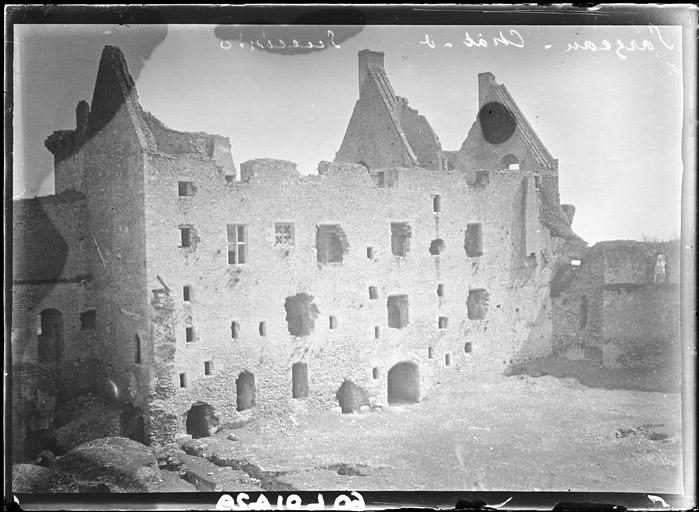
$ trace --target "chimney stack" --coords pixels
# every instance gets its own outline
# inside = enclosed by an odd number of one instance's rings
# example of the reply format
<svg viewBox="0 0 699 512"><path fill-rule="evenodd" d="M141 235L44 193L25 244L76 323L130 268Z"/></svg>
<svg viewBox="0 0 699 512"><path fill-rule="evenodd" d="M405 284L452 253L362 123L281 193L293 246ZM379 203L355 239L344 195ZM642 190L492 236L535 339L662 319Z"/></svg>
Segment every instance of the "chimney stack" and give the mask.
<svg viewBox="0 0 699 512"><path fill-rule="evenodd" d="M363 49L358 54L358 69L359 87L360 97L364 83L368 77L370 64L376 65L382 69L384 68L384 53L367 49Z"/></svg>
<svg viewBox="0 0 699 512"><path fill-rule="evenodd" d="M479 109L485 104L485 100L491 89L497 85L495 78L493 74L489 72L483 73L478 73L478 89L479 105Z"/></svg>

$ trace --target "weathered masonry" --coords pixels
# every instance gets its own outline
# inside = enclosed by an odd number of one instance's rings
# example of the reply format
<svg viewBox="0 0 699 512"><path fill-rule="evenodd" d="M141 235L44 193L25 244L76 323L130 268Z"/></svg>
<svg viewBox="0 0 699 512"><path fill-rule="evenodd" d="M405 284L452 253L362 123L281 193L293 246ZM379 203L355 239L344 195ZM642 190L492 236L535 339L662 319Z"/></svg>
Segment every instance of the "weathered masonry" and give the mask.
<svg viewBox="0 0 699 512"><path fill-rule="evenodd" d="M365 50L359 53L359 98L334 163L321 162L314 175L302 175L291 162L263 158L234 166L229 140L220 136L172 131L142 109L120 50L106 46L101 59L92 102L78 104L76 130L54 132L45 143L55 156L56 196L15 203L15 257L13 345L14 363L54 368L92 358L99 362L92 379L109 379L123 399L142 411L147 442L165 442L181 431L204 436L217 424L243 414L274 414L298 407L356 410L365 405L418 401L429 394L436 382L472 374L501 371L515 360L544 356L551 352L552 324L549 281L562 256L585 245L570 229L572 208L562 209L558 196L558 167L508 93L488 72L479 76L480 112L460 152L444 152L428 122L392 91L380 52ZM60 259L47 258L42 243L60 248Z"/></svg>

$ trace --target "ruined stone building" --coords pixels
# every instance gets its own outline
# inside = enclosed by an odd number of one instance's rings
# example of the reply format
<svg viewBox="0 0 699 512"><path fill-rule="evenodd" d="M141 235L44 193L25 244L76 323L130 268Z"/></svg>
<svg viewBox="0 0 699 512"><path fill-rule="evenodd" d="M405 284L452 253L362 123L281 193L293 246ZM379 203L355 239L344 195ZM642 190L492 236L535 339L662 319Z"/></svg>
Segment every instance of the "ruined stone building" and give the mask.
<svg viewBox="0 0 699 512"><path fill-rule="evenodd" d="M548 355L552 350L552 307L549 284L555 267L586 245L571 230L573 207L561 207L558 194L558 163L548 152L505 87L489 72L478 75L479 111L460 150L445 152L427 120L393 92L380 51L359 52L359 96L334 163L321 162L315 175L302 175L294 163L278 160L252 160L235 167L228 138L202 133L184 133L169 129L142 108L120 49L106 46L101 57L92 101L77 104L75 129L54 132L45 142L55 158L55 195L14 202L14 248L12 350L16 404L13 417L15 449L56 423L53 411L92 389L102 389L141 411L144 441L156 444L170 440L178 433L204 435L216 416L222 423L243 415L285 413L296 408L353 410L398 401L420 401L441 381L501 372L512 362Z"/></svg>
<svg viewBox="0 0 699 512"><path fill-rule="evenodd" d="M583 258L562 264L552 279L551 290L554 312L554 351L573 359L585 359L599 362L604 366L610 368L646 365L668 358L679 362L680 294L680 252L678 243L658 243L627 241L604 241L585 251Z"/></svg>

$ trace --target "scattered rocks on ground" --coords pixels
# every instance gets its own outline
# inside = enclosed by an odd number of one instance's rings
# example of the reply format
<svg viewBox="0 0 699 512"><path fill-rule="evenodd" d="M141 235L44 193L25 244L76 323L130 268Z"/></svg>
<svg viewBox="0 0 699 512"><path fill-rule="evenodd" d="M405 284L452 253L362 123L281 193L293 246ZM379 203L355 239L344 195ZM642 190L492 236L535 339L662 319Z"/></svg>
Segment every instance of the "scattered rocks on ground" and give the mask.
<svg viewBox="0 0 699 512"><path fill-rule="evenodd" d="M68 450L88 441L108 437L116 437L121 435L121 419L122 411L103 407L92 409L85 414L74 420L68 423L56 430L56 444L58 449L62 451Z"/></svg>

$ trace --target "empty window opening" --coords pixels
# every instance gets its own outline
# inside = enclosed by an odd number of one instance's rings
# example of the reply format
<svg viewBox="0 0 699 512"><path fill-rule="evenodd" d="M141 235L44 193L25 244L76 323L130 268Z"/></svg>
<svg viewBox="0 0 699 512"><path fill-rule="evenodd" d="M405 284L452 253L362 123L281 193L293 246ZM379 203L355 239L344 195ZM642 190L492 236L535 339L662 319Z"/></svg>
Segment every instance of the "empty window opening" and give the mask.
<svg viewBox="0 0 699 512"><path fill-rule="evenodd" d="M378 291L376 286L370 286L369 289L369 297L371 300L375 300L378 299Z"/></svg>
<svg viewBox="0 0 699 512"><path fill-rule="evenodd" d="M571 266L578 267L581 265L581 260L579 259L572 259L570 262Z"/></svg>
<svg viewBox="0 0 699 512"><path fill-rule="evenodd" d="M433 194L432 199L433 212L438 213L441 211L441 196L439 195L434 195Z"/></svg>
<svg viewBox="0 0 699 512"><path fill-rule="evenodd" d="M580 304L579 327L581 329L585 328L587 323L588 317L588 302L586 296L583 296Z"/></svg>
<svg viewBox="0 0 699 512"><path fill-rule="evenodd" d="M446 329L448 325L448 318L446 317L439 317L438 321L439 329Z"/></svg>
<svg viewBox="0 0 699 512"><path fill-rule="evenodd" d="M472 320L479 319L483 319L487 313L489 305L489 293L484 289L474 289L469 291L467 303L468 318Z"/></svg>
<svg viewBox="0 0 699 512"><path fill-rule="evenodd" d="M483 188L489 184L489 171L485 170L476 171L475 187L479 188Z"/></svg>
<svg viewBox="0 0 699 512"><path fill-rule="evenodd" d="M180 373L179 376L179 384L180 388L186 388L187 386L187 378L185 373Z"/></svg>
<svg viewBox="0 0 699 512"><path fill-rule="evenodd" d="M255 404L255 381L254 374L247 371L243 371L239 375L236 381L236 407L238 411L246 410L252 408Z"/></svg>
<svg viewBox="0 0 699 512"><path fill-rule="evenodd" d="M314 298L304 293L300 293L292 297L287 297L285 303L286 317L289 333L294 336L305 336L310 334L314 328L314 323L319 313L318 307L314 304Z"/></svg>
<svg viewBox="0 0 699 512"><path fill-rule="evenodd" d="M179 228L180 232L180 247L187 248L191 247L192 243L192 234L193 228L184 226Z"/></svg>
<svg viewBox="0 0 699 512"><path fill-rule="evenodd" d="M240 331L240 327L238 322L232 320L231 325L231 338L234 339L238 339L239 337Z"/></svg>
<svg viewBox="0 0 699 512"><path fill-rule="evenodd" d="M178 194L180 197L193 196L195 195L195 190L194 183L190 181L178 181Z"/></svg>
<svg viewBox="0 0 699 512"><path fill-rule="evenodd" d="M360 387L350 380L345 380L337 391L336 396L343 414L347 414L356 412L360 412L362 406L369 404L367 393Z"/></svg>
<svg viewBox="0 0 699 512"><path fill-rule="evenodd" d="M451 354L447 353L446 355L445 353L445 366L450 366L451 364Z"/></svg>
<svg viewBox="0 0 699 512"><path fill-rule="evenodd" d="M419 368L414 362L401 362L392 367L388 373L387 385L388 387L388 400L389 404L412 402L417 402L419 399L420 387Z"/></svg>
<svg viewBox="0 0 699 512"><path fill-rule="evenodd" d="M374 329L374 337L375 339L379 339L381 335L380 328L379 326L375 326Z"/></svg>
<svg viewBox="0 0 699 512"><path fill-rule="evenodd" d="M330 316L329 319L329 329L334 330L332 329L336 329L337 325L337 322L336 317L332 316Z"/></svg>
<svg viewBox="0 0 699 512"><path fill-rule="evenodd" d="M430 254L434 255L438 255L442 253L444 251L445 245L443 240L441 239L436 239L431 242L429 250Z"/></svg>
<svg viewBox="0 0 699 512"><path fill-rule="evenodd" d="M193 342L194 340L194 328L192 327L186 327L185 332L186 342Z"/></svg>
<svg viewBox="0 0 699 512"><path fill-rule="evenodd" d="M367 259L374 259L374 248L372 247L367 247L366 251Z"/></svg>
<svg viewBox="0 0 699 512"><path fill-rule="evenodd" d="M541 187L541 179L539 175L534 175L534 181L535 189L539 190Z"/></svg>
<svg viewBox="0 0 699 512"><path fill-rule="evenodd" d="M434 349L432 347L428 347L428 359L433 359L434 357Z"/></svg>
<svg viewBox="0 0 699 512"><path fill-rule="evenodd" d="M379 172L372 176L372 180L373 180L377 187L382 188L385 186L385 174L383 171L379 171Z"/></svg>
<svg viewBox="0 0 699 512"><path fill-rule="evenodd" d="M293 223L275 223L275 245L294 245L295 241L295 231Z"/></svg>
<svg viewBox="0 0 699 512"><path fill-rule="evenodd" d="M514 170L519 170L519 161L516 156L512 155L513 154L508 154L503 157L501 161L501 167L505 169Z"/></svg>
<svg viewBox="0 0 699 512"><path fill-rule="evenodd" d="M444 296L444 284L438 284L437 289L437 294L439 298L443 298Z"/></svg>
<svg viewBox="0 0 699 512"><path fill-rule="evenodd" d="M391 223L391 246L392 254L401 257L405 257L409 250L409 244L411 236L411 229L408 223L399 222L397 223Z"/></svg>
<svg viewBox="0 0 699 512"><path fill-rule="evenodd" d="M213 362L211 361L205 361L204 364L204 374L207 376L211 376L213 373Z"/></svg>
<svg viewBox="0 0 699 512"><path fill-rule="evenodd" d="M306 363L299 362L294 364L292 367L292 398L301 399L308 397L308 371Z"/></svg>
<svg viewBox="0 0 699 512"><path fill-rule="evenodd" d="M266 322L262 321L260 322L259 323L258 330L259 334L261 337L265 337L267 333L266 328Z"/></svg>
<svg viewBox="0 0 699 512"><path fill-rule="evenodd" d="M142 361L142 346L141 339L139 335L135 335L134 338L134 362L139 365Z"/></svg>
<svg viewBox="0 0 699 512"><path fill-rule="evenodd" d="M40 314L40 333L38 337L38 357L39 363L47 363L58 362L62 360L63 346L63 315L61 311L54 309L45 309Z"/></svg>
<svg viewBox="0 0 699 512"><path fill-rule="evenodd" d="M96 310L89 310L80 314L81 330L95 330L96 326Z"/></svg>
<svg viewBox="0 0 699 512"><path fill-rule="evenodd" d="M208 437L216 433L219 421L215 414L215 409L208 404L202 402L198 402L191 407L187 414L186 425L187 433L194 438Z"/></svg>
<svg viewBox="0 0 699 512"><path fill-rule="evenodd" d="M471 353L472 351L472 342L466 342L464 345L464 352L467 353Z"/></svg>
<svg viewBox="0 0 699 512"><path fill-rule="evenodd" d="M228 224L227 227L228 249L228 264L244 264L248 262L247 248L248 244L247 229L247 225L237 224Z"/></svg>
<svg viewBox="0 0 699 512"><path fill-rule="evenodd" d="M317 259L317 263L338 263L342 262L344 253L347 251L348 246L345 233L339 225L317 225L316 239Z"/></svg>
<svg viewBox="0 0 699 512"><path fill-rule="evenodd" d="M380 373L379 374L379 369L378 367L374 367L372 370L372 377L374 380L379 379Z"/></svg>
<svg viewBox="0 0 699 512"><path fill-rule="evenodd" d="M482 225L479 223L472 223L468 224L465 232L464 247L466 253L468 257L477 257L483 255L482 236Z"/></svg>
<svg viewBox="0 0 699 512"><path fill-rule="evenodd" d="M190 285L186 285L184 286L183 287L183 301L188 302L192 301L192 288Z"/></svg>
<svg viewBox="0 0 699 512"><path fill-rule="evenodd" d="M409 322L409 317L408 312L409 308L408 295L394 295L388 297L387 303L388 315L388 324L390 328L396 328L400 329L406 327Z"/></svg>

